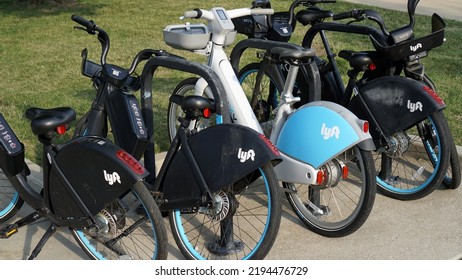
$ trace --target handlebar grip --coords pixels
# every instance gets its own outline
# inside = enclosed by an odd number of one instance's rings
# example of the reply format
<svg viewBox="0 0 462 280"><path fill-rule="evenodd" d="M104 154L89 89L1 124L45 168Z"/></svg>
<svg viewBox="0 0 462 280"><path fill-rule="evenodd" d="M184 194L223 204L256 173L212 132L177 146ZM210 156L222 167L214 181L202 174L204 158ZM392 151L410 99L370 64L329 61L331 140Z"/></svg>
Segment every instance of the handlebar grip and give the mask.
<svg viewBox="0 0 462 280"><path fill-rule="evenodd" d="M71 19L77 23L87 28L88 29L93 29L95 27L95 23L91 20L88 20L75 14L71 16Z"/></svg>
<svg viewBox="0 0 462 280"><path fill-rule="evenodd" d="M354 9L348 12L341 13L339 14L333 15L333 20L340 20L350 18L354 18L357 11L358 10Z"/></svg>
<svg viewBox="0 0 462 280"><path fill-rule="evenodd" d="M198 19L201 18L202 14L202 11L199 9L194 9L196 10L186 11L184 14L184 18L194 18Z"/></svg>
<svg viewBox="0 0 462 280"><path fill-rule="evenodd" d="M270 15L274 14L274 9L268 8L254 8L250 10L252 15Z"/></svg>

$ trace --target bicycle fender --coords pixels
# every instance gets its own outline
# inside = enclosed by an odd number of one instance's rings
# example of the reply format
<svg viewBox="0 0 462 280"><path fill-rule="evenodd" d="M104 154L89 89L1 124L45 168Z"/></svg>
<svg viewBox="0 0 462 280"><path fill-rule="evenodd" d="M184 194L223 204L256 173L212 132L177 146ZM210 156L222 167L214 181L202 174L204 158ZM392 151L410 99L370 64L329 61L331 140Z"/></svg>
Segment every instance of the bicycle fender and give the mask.
<svg viewBox="0 0 462 280"><path fill-rule="evenodd" d="M105 139L98 137L80 137L66 144L58 151L51 169L50 178L50 192L51 208L58 218L65 220L75 219L77 221L85 217L89 213L94 216L110 203L130 189L136 183L140 181L149 174L143 166L125 151ZM78 202L83 202L83 206Z"/></svg>
<svg viewBox="0 0 462 280"><path fill-rule="evenodd" d="M188 143L210 191L213 193L231 185L241 179L247 176L264 164L270 161L275 165L280 161L279 152L263 135L258 133L252 129L236 124L221 124L206 128L188 138ZM204 194L199 185L187 159L182 147L175 156L170 164L169 169L163 181L162 188L164 196L169 202L176 199L199 197Z"/></svg>
<svg viewBox="0 0 462 280"><path fill-rule="evenodd" d="M427 86L415 80L403 77L393 76L387 76L375 79L359 87L360 94L353 97L348 108L360 118L369 120L371 127L371 133L375 138L382 130L386 137L407 128L425 119L434 112L444 109L446 107L442 99L432 90ZM370 113L363 107L366 103ZM363 102L360 97L365 101Z"/></svg>
<svg viewBox="0 0 462 280"><path fill-rule="evenodd" d="M276 147L282 152L296 159L309 164L316 168L320 167L339 154L356 145L363 145L359 147L369 150L373 150L374 146L370 134L362 129L364 121L359 119L347 109L337 104L326 101L318 101L309 103L301 107L289 116L282 128L276 142Z"/></svg>

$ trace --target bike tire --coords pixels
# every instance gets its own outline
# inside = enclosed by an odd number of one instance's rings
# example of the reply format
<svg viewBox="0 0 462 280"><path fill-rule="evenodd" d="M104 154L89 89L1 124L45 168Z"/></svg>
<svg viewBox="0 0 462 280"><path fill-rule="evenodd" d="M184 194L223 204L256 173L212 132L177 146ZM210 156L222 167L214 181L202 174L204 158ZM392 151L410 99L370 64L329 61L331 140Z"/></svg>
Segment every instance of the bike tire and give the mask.
<svg viewBox="0 0 462 280"><path fill-rule="evenodd" d="M445 178L443 179L443 183L447 188L452 189L458 189L461 183L461 170L459 158L456 145L454 143L453 138L452 140L450 158L450 163Z"/></svg>
<svg viewBox="0 0 462 280"><path fill-rule="evenodd" d="M99 213L95 218L107 226L99 234L89 231L92 229L83 229L69 228L72 234L77 242L83 250L91 259L102 260L111 260L115 259L132 260L149 260L153 259L160 260L167 258L167 253L168 238L161 214L157 205L152 195L143 183L137 182L127 194L113 202ZM107 242L114 242L111 246Z"/></svg>
<svg viewBox="0 0 462 280"><path fill-rule="evenodd" d="M19 194L10 182L6 174L0 169L0 224L7 222L11 218L20 210L24 203L23 199L21 198Z"/></svg>
<svg viewBox="0 0 462 280"><path fill-rule="evenodd" d="M405 148L400 154L391 156L385 153L376 153L375 159L375 163L378 174L377 180L380 192L389 197L401 200L415 200L426 196L433 192L442 182L447 172L449 161L451 147L449 138L450 132L442 111L437 111L431 115L425 120L400 133L397 139L403 143Z"/></svg>
<svg viewBox="0 0 462 280"><path fill-rule="evenodd" d="M283 183L284 187L289 190L286 194L289 203L298 217L311 231L327 237L343 237L351 234L358 230L365 222L369 216L374 205L376 193L376 185L374 164L371 152L363 150L356 146L336 157L340 160L348 167L348 177L342 180L334 186L325 187L321 189L312 186L288 183ZM327 210L325 214L315 211L313 204L321 209Z"/></svg>
<svg viewBox="0 0 462 280"><path fill-rule="evenodd" d="M279 229L281 218L281 202L279 184L270 162L268 162L255 171L260 178L248 184L240 180L238 189L234 188L237 184L230 186L215 194L227 198L228 206L235 210L235 214L228 214L224 217L218 218L219 214L212 216L196 209L177 209L169 213L169 220L173 236L178 247L186 259L206 259L210 260L225 259L230 260L253 259L263 259L268 254L274 243ZM228 231L227 225L232 225L232 230ZM250 174L245 178L256 178ZM226 244L222 247L221 241ZM230 240L229 236L234 237Z"/></svg>
<svg viewBox="0 0 462 280"><path fill-rule="evenodd" d="M451 146L450 163L448 167L448 170L444 179L443 178L443 183L447 188L452 189L456 189L460 186L461 182L461 171L458 152L455 144L452 135L450 136ZM425 74L419 77L421 79L418 79L429 87L436 92L437 90L435 85L431 79ZM415 78L413 75L411 78Z"/></svg>

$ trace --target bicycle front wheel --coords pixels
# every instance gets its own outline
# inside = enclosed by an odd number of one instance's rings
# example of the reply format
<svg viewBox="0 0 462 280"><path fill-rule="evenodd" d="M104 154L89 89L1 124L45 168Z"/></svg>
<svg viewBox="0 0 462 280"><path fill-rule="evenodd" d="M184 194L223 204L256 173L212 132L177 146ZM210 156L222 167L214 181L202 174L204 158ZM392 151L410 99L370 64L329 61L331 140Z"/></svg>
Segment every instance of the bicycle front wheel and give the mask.
<svg viewBox="0 0 462 280"><path fill-rule="evenodd" d="M79 245L91 259L104 260L136 260L167 259L167 247L168 241L165 227L163 223L161 214L152 196L143 183L138 183L133 187L129 193L114 201L94 217L98 224L98 228L76 229L71 229L72 234Z"/></svg>
<svg viewBox="0 0 462 280"><path fill-rule="evenodd" d="M339 172L334 172L340 165L343 170L348 170L348 174L335 184L327 184L324 186L311 186L299 184L284 183L284 187L290 190L286 194L290 204L297 215L310 230L324 236L331 237L342 237L351 234L361 227L367 219L371 211L375 201L376 189L375 171L374 164L371 152L362 150L356 146L339 155L326 166L327 176L331 176Z"/></svg>
<svg viewBox="0 0 462 280"><path fill-rule="evenodd" d="M434 191L436 187L440 185L446 175L448 167L451 147L448 137L450 133L442 112L439 111L432 114L425 120L404 131L398 132L389 139L396 145L392 149L386 152L377 153L375 159L375 163L378 173L377 181L379 185L379 189L383 194L392 198L403 200L410 200L422 198Z"/></svg>
<svg viewBox="0 0 462 280"><path fill-rule="evenodd" d="M272 247L276 238L280 223L281 215L281 202L278 182L270 163L267 163L249 175L230 186L214 194L218 200L222 202L220 207L207 206L188 209L179 209L171 212L169 218L173 235L177 245L186 259L232 260L257 259L264 259Z"/></svg>

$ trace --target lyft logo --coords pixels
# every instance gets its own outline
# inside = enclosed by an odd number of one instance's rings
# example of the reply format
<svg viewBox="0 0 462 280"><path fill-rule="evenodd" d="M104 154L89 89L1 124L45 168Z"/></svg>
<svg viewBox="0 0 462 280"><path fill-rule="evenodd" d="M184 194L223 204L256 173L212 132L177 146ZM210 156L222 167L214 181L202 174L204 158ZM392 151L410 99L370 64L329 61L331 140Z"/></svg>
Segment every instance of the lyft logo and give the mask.
<svg viewBox="0 0 462 280"><path fill-rule="evenodd" d="M415 112L413 111L420 110L422 113L423 109L423 106L421 102L412 103L409 99L408 101L407 103L407 107L410 111L411 112Z"/></svg>
<svg viewBox="0 0 462 280"><path fill-rule="evenodd" d="M321 135L322 135L324 140L327 140L333 137L334 137L337 139L339 139L340 132L340 128L337 126L335 126L331 128L327 127L327 126L324 122L321 129Z"/></svg>
<svg viewBox="0 0 462 280"><path fill-rule="evenodd" d="M118 173L117 172L113 172L112 174L106 172L106 170L103 170L105 180L110 184L108 185L113 185L115 182L119 182L117 183L121 184L121 179Z"/></svg>
<svg viewBox="0 0 462 280"><path fill-rule="evenodd" d="M253 162L255 159L255 153L253 149L248 150L250 151L244 152L240 147L238 153L238 158L239 158L241 163L243 163L248 160L251 159Z"/></svg>

